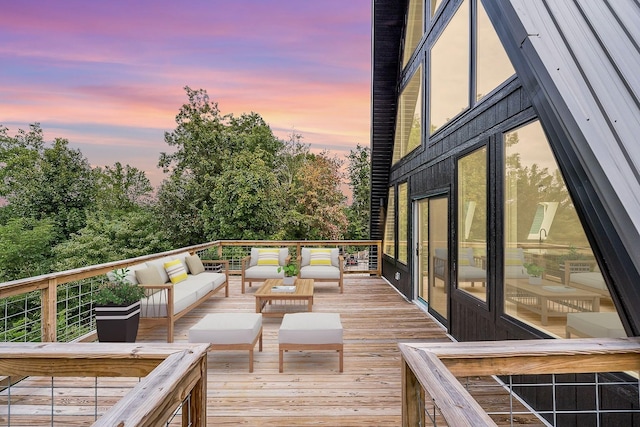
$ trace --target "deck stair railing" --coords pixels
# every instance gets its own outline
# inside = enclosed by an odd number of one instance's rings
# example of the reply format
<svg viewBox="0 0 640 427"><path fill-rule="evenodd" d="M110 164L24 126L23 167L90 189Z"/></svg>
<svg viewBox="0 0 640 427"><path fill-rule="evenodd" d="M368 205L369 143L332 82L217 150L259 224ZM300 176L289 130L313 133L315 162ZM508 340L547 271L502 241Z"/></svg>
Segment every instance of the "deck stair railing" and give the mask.
<svg viewBox="0 0 640 427"><path fill-rule="evenodd" d="M183 344L67 343L0 343L0 408L0 424L5 425L45 425L142 426L181 426L202 427L206 425L207 370L207 344ZM134 380L129 390L113 404L113 391L101 394L98 378L104 381L110 378L130 378ZM20 393L21 388L28 388L30 382L35 382L32 388L42 391L46 386L50 388L49 396L39 393L37 408L27 407L22 410L21 400L29 390ZM95 378L95 401L87 397L86 387L92 387L90 378ZM67 407L73 399L77 400L75 411L69 411ZM75 398L74 387L81 389L82 398Z"/></svg>
<svg viewBox="0 0 640 427"><path fill-rule="evenodd" d="M612 420L616 417L636 417L640 415L637 374L640 369L640 338L624 338L555 340L522 340L479 342L441 343L399 343L402 356L402 426L483 426L502 425L519 425L518 419L526 418L526 413L519 410L529 409L528 415L539 417L542 425L563 425L557 421L566 416L592 416L596 421L593 425L624 425ZM481 377L507 378L500 387L505 390L507 412L487 413L482 404L472 397L474 393L467 385ZM564 374L585 374L595 380L570 383L570 387L591 387L592 402L583 402L584 408L565 409L556 404L556 399L562 395L561 387L567 388L567 384L561 384L554 380ZM550 387L554 400L553 405L545 413L535 412L520 401L516 394L517 389L527 387ZM599 395L606 386L626 387L632 397L629 407L609 408L603 406ZM523 376L531 376L548 374L551 379L548 384L517 384ZM600 381L599 376L610 372L621 373L630 380L624 383Z"/></svg>
<svg viewBox="0 0 640 427"><path fill-rule="evenodd" d="M371 240L341 241L255 241L216 241L134 258L6 282L0 284L0 342L57 342L90 341L95 339L95 320L93 312L93 294L106 279L106 273L117 268L121 268L175 254L186 252L197 253L206 260L214 258L230 260L230 274L240 274L241 259L250 254L251 247L288 247L293 260L297 257L302 247L338 247L350 261L345 267L345 274L362 274L381 275L381 241Z"/></svg>

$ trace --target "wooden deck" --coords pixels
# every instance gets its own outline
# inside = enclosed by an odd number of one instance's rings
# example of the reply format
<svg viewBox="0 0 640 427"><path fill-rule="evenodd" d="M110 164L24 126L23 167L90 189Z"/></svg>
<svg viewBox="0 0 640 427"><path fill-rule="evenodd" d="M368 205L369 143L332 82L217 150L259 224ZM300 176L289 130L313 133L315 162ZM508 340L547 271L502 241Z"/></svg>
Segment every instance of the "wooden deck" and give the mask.
<svg viewBox="0 0 640 427"><path fill-rule="evenodd" d="M401 424L401 359L398 343L450 342L443 328L413 304L408 302L380 278L347 276L344 293L340 295L338 286L331 283L319 283L315 288L313 312L340 312L344 331L344 373L339 372L338 355L334 352L290 352L285 354L284 373L278 373L278 330L281 318L264 318L263 352L254 351L254 373L248 373L248 351L211 351L208 356L207 397L207 425L224 426L397 426ZM7 425L7 410L11 411L12 425L90 425L95 417L94 405L101 415L137 383L137 379L102 378L98 380L100 390L95 392L93 379L59 378L51 389L51 378L31 378L19 384L25 388L12 388L11 397L5 392L0 394L0 425ZM212 312L255 311L255 285L241 295L239 277L232 277L229 298L217 294L176 323L175 343L186 342L189 328L205 315ZM504 393L489 379L494 387L473 394L483 406L496 410L505 406ZM166 330L161 327L139 330L138 342L165 342ZM55 416L51 415L51 405L44 396L55 396ZM499 425L511 425L506 417L493 417ZM523 424L537 425L536 420L527 416ZM9 401L13 402L10 409L5 405ZM475 378L479 383L488 380ZM99 395L97 405L94 393Z"/></svg>
<svg viewBox="0 0 640 427"><path fill-rule="evenodd" d="M211 352L209 356L207 425L296 426L306 425L343 426L399 426L401 419L401 382L399 342L450 341L441 327L413 304L409 303L380 278L347 276L344 293L340 295L338 286L331 283L316 284L313 308L314 312L340 312L344 330L344 373L338 373L338 356L333 352L292 352L285 354L284 373L278 373L278 343L277 332L282 319L264 318L264 352L255 352L254 373L248 373L248 352ZM233 276L228 299L216 295L176 323L176 342L186 342L188 328L209 312L230 311L255 311L255 285L245 294L241 294L239 279ZM166 332L159 327L149 331L141 331L139 341L163 340Z"/></svg>

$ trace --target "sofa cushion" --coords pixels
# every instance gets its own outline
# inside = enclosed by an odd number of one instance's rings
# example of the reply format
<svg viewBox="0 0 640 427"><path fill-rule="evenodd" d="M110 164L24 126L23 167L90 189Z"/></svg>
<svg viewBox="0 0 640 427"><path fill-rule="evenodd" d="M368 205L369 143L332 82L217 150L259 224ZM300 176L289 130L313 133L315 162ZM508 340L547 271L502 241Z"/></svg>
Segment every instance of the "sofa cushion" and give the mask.
<svg viewBox="0 0 640 427"><path fill-rule="evenodd" d="M148 267L143 263L141 264L137 264L132 266L126 267L127 271L126 280L131 284L137 284L139 283L137 279L135 274L136 270L144 269ZM121 269L116 269L107 273L107 278L112 282L115 278L114 274L115 270L119 270Z"/></svg>
<svg viewBox="0 0 640 427"><path fill-rule="evenodd" d="M313 248L301 248L301 266L306 266L310 265L311 257L311 251L315 251L319 249ZM331 265L335 267L339 267L339 248L328 248L330 256ZM322 248L324 250L328 250L323 248Z"/></svg>
<svg viewBox="0 0 640 427"><path fill-rule="evenodd" d="M331 258L330 249L311 249L310 252L309 265L322 265L331 266Z"/></svg>
<svg viewBox="0 0 640 427"><path fill-rule="evenodd" d="M287 247L283 248L252 248L251 250L250 257L249 266L254 266L258 265L259 251L264 249L269 250L277 250L279 255L278 256L278 265L284 265L289 254Z"/></svg>
<svg viewBox="0 0 640 427"><path fill-rule="evenodd" d="M163 284L162 278L155 267L151 266L152 267L147 267L143 269L136 270L135 273L137 280L139 284L147 284L149 285L154 284L158 285L159 284Z"/></svg>
<svg viewBox="0 0 640 427"><path fill-rule="evenodd" d="M158 285L163 284L162 279L159 274L157 269L152 266L136 270L135 272L137 283L141 284L152 285ZM147 297L161 291L160 289L145 289L144 292Z"/></svg>
<svg viewBox="0 0 640 427"><path fill-rule="evenodd" d="M198 255L191 255L193 256L186 257L185 260L187 264L192 275L197 275L205 271L204 265Z"/></svg>
<svg viewBox="0 0 640 427"><path fill-rule="evenodd" d="M187 279L187 273L181 260L179 259L175 259L171 261L164 264L165 271L169 277L170 281L174 284L179 283Z"/></svg>
<svg viewBox="0 0 640 427"><path fill-rule="evenodd" d="M588 272L584 273L570 273L570 282L579 284L602 291L608 290L607 286L601 273L599 272Z"/></svg>
<svg viewBox="0 0 640 427"><path fill-rule="evenodd" d="M149 267L153 266L157 269L163 281L160 283L165 283L169 282L169 277L164 268L164 264L173 260L171 257L167 256L156 260L150 261L149 261L145 264Z"/></svg>
<svg viewBox="0 0 640 427"><path fill-rule="evenodd" d="M276 279L285 277L283 271L277 272L279 266L265 265L257 265L252 267L247 268L244 275L246 279Z"/></svg>
<svg viewBox="0 0 640 427"><path fill-rule="evenodd" d="M338 267L322 265L319 266L315 265L308 265L300 268L299 277L305 279L303 278L324 279L333 279L340 280L340 270Z"/></svg>
<svg viewBox="0 0 640 427"><path fill-rule="evenodd" d="M188 252L184 252L179 254L171 256L172 259L177 259L181 261L187 274L189 274L190 270L186 262L186 258L192 255Z"/></svg>
<svg viewBox="0 0 640 427"><path fill-rule="evenodd" d="M265 265L278 266L279 264L279 253L278 249L258 249L258 258L257 265L260 266L267 266Z"/></svg>
<svg viewBox="0 0 640 427"><path fill-rule="evenodd" d="M224 285L226 281L226 275L221 273L207 272L197 275L188 275L186 280L173 285L174 293L174 314L179 313L200 299L213 290L218 288ZM141 316L146 317L162 317L167 316L166 303L167 305L167 290L159 290L159 291L142 299Z"/></svg>

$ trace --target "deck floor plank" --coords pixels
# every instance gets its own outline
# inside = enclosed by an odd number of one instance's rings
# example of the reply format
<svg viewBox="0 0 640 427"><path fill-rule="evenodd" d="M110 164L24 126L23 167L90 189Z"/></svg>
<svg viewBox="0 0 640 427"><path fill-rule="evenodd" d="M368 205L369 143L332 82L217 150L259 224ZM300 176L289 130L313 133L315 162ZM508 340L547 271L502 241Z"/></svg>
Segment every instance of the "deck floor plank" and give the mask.
<svg viewBox="0 0 640 427"><path fill-rule="evenodd" d="M284 373L278 373L278 329L282 319L263 318L263 352L254 351L254 373L248 373L248 353L244 351L217 351L208 354L207 424L219 426L398 426L401 421L401 359L398 342L450 342L443 328L415 305L408 302L380 278L346 276L343 295L339 293L339 288L329 283L317 284L314 295L313 312L340 312L344 333L344 373L339 373L338 356L334 351L285 353ZM186 342L189 328L209 312L254 312L256 284L241 295L239 277L231 277L230 296L215 295L176 323L175 342ZM95 409L92 387L73 389L66 380L54 388L57 401L65 401L78 411L78 417L70 417L67 410L60 411L59 417L54 417L55 425L80 425L93 417L86 415ZM29 416L28 392L14 390L13 425L52 425L40 398L52 393L45 379L36 385L46 391L31 394L32 411ZM125 387L119 388L117 379L99 379L107 388L99 392L98 412L102 413L137 380L127 379ZM167 336L164 327L139 330L138 342L163 342ZM0 426L8 414L0 410ZM86 390L86 399L81 391Z"/></svg>

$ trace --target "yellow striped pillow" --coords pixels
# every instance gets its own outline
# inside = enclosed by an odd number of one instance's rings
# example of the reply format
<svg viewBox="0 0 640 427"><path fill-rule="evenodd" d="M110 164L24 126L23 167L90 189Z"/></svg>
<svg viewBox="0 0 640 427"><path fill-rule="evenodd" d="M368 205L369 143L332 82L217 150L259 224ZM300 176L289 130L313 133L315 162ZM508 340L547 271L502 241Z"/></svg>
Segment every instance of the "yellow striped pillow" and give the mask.
<svg viewBox="0 0 640 427"><path fill-rule="evenodd" d="M279 265L279 251L272 249L258 249L258 258L257 265Z"/></svg>
<svg viewBox="0 0 640 427"><path fill-rule="evenodd" d="M331 249L311 249L310 252L310 262L309 260L310 265L331 265Z"/></svg>
<svg viewBox="0 0 640 427"><path fill-rule="evenodd" d="M181 259L177 259L172 261L168 262L163 265L166 272L169 277L170 281L174 284L178 283L187 279L187 274Z"/></svg>

